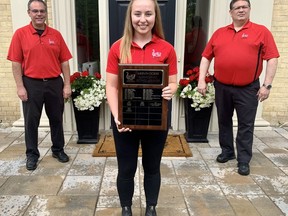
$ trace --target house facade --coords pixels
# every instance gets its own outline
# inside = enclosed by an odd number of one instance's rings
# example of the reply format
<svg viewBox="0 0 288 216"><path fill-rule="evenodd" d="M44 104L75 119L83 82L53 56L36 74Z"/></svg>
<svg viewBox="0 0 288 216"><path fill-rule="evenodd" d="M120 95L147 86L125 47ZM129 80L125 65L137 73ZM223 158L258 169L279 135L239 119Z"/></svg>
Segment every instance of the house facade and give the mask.
<svg viewBox="0 0 288 216"><path fill-rule="evenodd" d="M86 69L100 72L105 80L106 61L111 44L121 36L126 8L129 0L46 0L48 7L48 15L47 24L59 30L62 34L73 56L70 62L71 73ZM199 65L199 61L203 48L215 30L220 27L231 23L229 11L229 0L158 0L161 9L166 39L173 44L177 54L178 66L178 80L185 76L185 68L189 65ZM287 53L288 43L288 16L286 12L288 8L288 1L282 0L252 0L251 21L264 25L273 32L280 54L278 68L269 99L259 104L255 126L259 128L286 124L288 120L288 92L285 87L288 82L287 70L288 66ZM27 13L27 1L19 0L3 0L0 4L0 66L0 76L2 85L0 85L0 118L1 124L10 125L16 130L23 130L24 124L21 103L16 94L16 89L12 73L11 62L6 60L7 53L11 38L16 29L29 23L30 19ZM171 126L173 130L185 130L183 101L175 96L172 101ZM64 121L65 131L76 131L72 104L65 104ZM101 107L100 129L109 130L111 123L111 115L108 106L105 102ZM214 106L210 124L210 131L218 131L216 110ZM48 120L44 111L40 125L44 129L48 129ZM210 70L213 74L213 61ZM263 81L265 72L259 80Z"/></svg>

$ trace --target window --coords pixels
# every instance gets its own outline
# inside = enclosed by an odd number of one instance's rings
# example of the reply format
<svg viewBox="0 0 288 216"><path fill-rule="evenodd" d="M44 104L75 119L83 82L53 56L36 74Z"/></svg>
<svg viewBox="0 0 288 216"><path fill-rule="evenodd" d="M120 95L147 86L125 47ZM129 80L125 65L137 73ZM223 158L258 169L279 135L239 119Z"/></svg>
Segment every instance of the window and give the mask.
<svg viewBox="0 0 288 216"><path fill-rule="evenodd" d="M184 65L183 76L186 76L185 72L189 69L200 65L201 55L204 49L207 42L208 28L209 14L209 10L210 0L187 0L186 26L185 45L184 61Z"/></svg>
<svg viewBox="0 0 288 216"><path fill-rule="evenodd" d="M99 37L98 1L99 0L75 0L76 16L77 41L78 69L80 71L88 70L90 74L94 74L95 72L99 72L100 66L99 67L100 60Z"/></svg>

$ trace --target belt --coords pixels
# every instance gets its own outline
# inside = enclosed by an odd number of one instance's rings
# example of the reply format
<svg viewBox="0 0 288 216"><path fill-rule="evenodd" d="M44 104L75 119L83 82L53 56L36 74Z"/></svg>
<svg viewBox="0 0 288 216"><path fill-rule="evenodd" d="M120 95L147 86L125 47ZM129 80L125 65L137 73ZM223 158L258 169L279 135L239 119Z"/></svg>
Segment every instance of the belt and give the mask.
<svg viewBox="0 0 288 216"><path fill-rule="evenodd" d="M45 82L50 80L54 80L60 77L61 76L49 78L33 78L25 76L23 76L28 78L31 79Z"/></svg>

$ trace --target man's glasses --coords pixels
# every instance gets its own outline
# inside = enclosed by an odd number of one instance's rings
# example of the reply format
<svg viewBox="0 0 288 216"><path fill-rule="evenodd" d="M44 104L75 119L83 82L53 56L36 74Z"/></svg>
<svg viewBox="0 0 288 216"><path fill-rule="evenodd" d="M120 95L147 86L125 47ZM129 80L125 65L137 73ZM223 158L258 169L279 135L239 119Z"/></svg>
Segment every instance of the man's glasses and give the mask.
<svg viewBox="0 0 288 216"><path fill-rule="evenodd" d="M245 6L241 6L233 8L232 9L232 10L237 11L241 10L241 9L245 10L249 8L251 8L247 5Z"/></svg>
<svg viewBox="0 0 288 216"><path fill-rule="evenodd" d="M29 10L34 14L38 14L38 13L42 14L46 13L46 10L41 9L43 10L31 9L33 10Z"/></svg>

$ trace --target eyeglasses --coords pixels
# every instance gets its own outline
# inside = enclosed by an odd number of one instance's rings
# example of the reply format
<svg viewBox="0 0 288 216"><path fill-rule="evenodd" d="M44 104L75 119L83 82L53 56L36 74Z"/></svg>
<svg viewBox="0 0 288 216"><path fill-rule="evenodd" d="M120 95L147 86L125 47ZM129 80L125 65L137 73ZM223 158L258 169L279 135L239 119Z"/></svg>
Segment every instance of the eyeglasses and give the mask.
<svg viewBox="0 0 288 216"><path fill-rule="evenodd" d="M46 13L46 10L40 9L42 10L33 9L31 10L30 11L34 14L38 14L38 13L42 14Z"/></svg>
<svg viewBox="0 0 288 216"><path fill-rule="evenodd" d="M233 8L232 9L232 10L237 11L239 11L241 9L245 10L251 7L247 5L245 6L241 6Z"/></svg>

